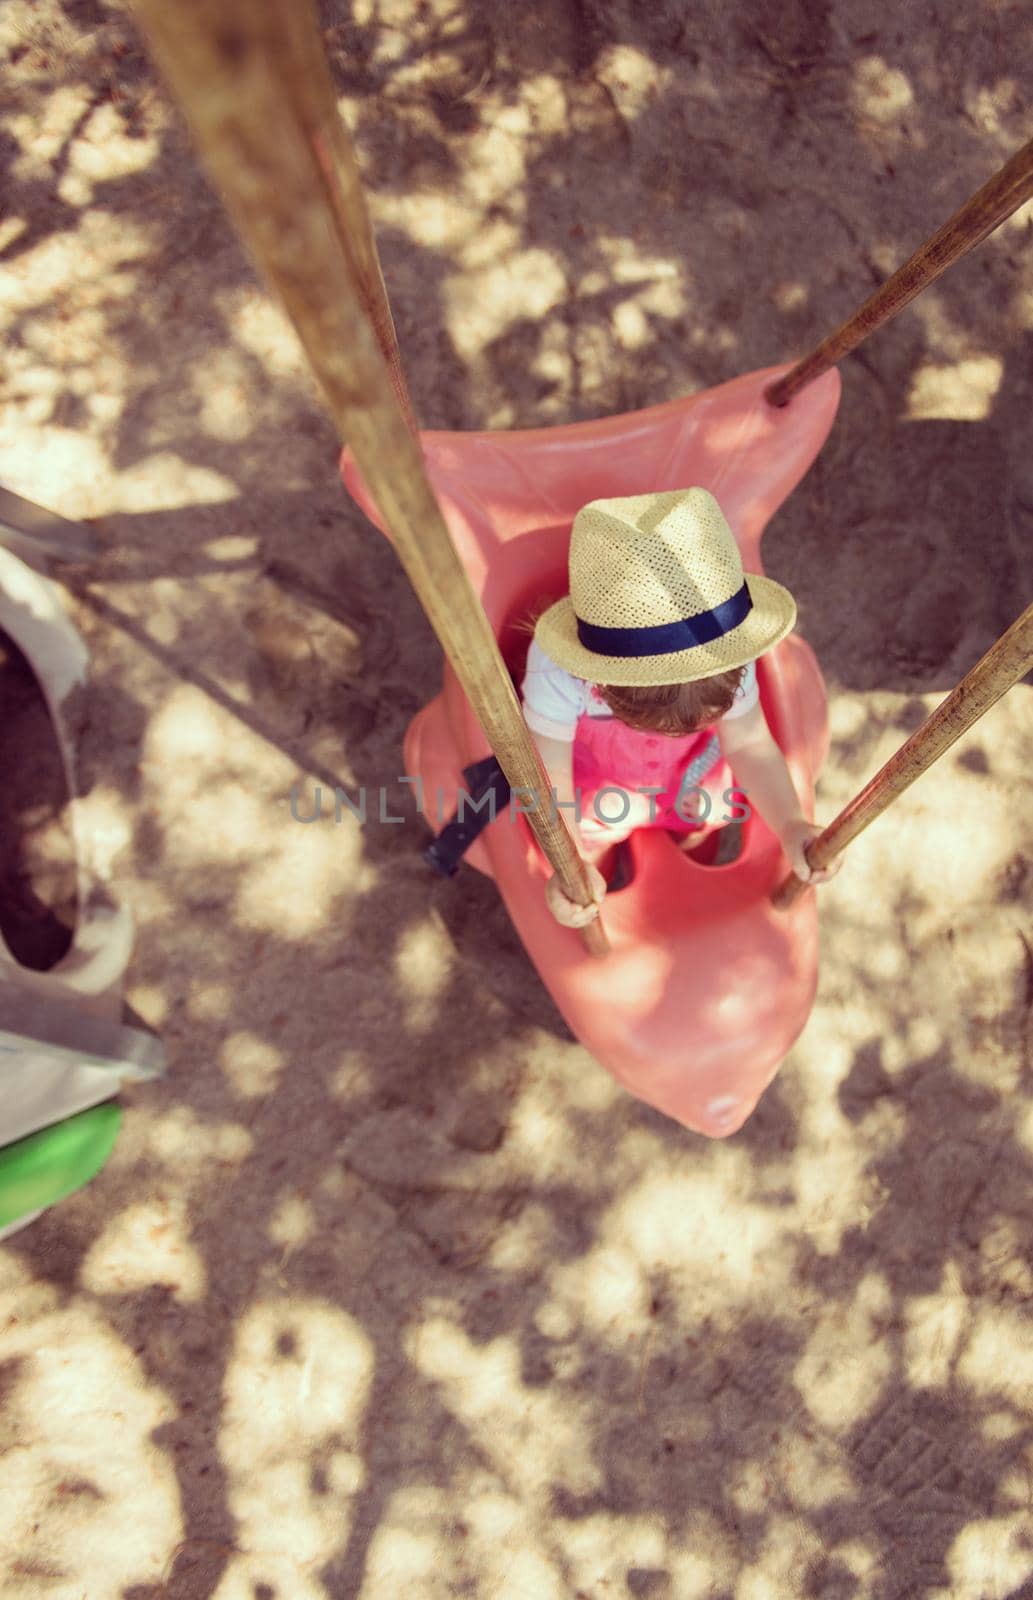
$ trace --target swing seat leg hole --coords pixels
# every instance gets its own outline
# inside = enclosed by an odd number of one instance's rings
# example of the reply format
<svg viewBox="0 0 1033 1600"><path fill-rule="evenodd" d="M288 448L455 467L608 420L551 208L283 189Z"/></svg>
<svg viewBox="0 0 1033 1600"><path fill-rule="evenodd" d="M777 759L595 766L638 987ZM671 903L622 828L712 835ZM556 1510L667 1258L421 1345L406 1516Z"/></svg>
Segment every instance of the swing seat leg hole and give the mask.
<svg viewBox="0 0 1033 1600"><path fill-rule="evenodd" d="M694 835L678 838L672 835L680 850L698 865L709 867L721 867L731 865L741 857L745 846L745 823L741 820L734 820L706 833L697 845L693 843Z"/></svg>

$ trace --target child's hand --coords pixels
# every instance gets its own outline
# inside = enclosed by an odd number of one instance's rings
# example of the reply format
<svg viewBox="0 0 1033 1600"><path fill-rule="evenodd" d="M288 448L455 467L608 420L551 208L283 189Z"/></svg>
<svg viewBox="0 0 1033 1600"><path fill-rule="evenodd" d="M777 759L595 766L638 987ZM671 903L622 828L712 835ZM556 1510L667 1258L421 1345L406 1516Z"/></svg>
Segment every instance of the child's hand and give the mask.
<svg viewBox="0 0 1033 1600"><path fill-rule="evenodd" d="M842 864L842 856L836 857L827 868L816 870L809 865L805 853L806 845L824 831L823 827L801 817L791 820L782 832L781 841L795 873L803 882L815 885L826 882L837 874Z"/></svg>
<svg viewBox="0 0 1033 1600"><path fill-rule="evenodd" d="M555 919L563 926L576 929L585 927L599 915L600 905L606 893L606 883L601 873L593 866L586 863L586 870L590 881L594 902L587 906L582 906L568 899L559 886L558 878L554 875L546 882L545 895L548 906Z"/></svg>

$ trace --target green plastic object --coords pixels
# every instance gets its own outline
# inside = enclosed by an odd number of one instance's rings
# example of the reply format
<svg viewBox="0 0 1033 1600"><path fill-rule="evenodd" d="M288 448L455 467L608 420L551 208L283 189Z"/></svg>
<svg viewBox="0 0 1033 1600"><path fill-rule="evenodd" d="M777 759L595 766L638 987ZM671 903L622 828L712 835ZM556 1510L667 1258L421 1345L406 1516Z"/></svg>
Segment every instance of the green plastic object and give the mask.
<svg viewBox="0 0 1033 1600"><path fill-rule="evenodd" d="M0 1227L4 1227L61 1200L83 1186L95 1176L111 1153L122 1119L122 1109L117 1103L106 1102L41 1130L0 1149Z"/></svg>

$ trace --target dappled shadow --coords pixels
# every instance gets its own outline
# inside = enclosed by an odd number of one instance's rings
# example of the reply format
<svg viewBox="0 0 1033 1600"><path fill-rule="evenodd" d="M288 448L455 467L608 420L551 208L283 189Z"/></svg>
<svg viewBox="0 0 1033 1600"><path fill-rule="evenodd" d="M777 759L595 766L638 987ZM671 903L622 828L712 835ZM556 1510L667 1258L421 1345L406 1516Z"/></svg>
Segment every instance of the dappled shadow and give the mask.
<svg viewBox="0 0 1033 1600"><path fill-rule="evenodd" d="M489 1594L751 1600L758 1592L890 1600L928 1593L1016 1600L1030 1575L1028 1365L1031 1011L1026 728L1007 704L941 768L937 802L915 795L864 841L825 901L823 984L811 1026L737 1138L708 1144L625 1097L569 1037L484 878L430 879L399 755L408 719L439 687L440 652L389 548L350 505L336 480L336 442L122 15L70 3L11 12L19 38L3 35L17 100L3 134L9 407L0 478L62 511L96 518L103 558L64 573L95 664L80 763L95 816L125 847L118 873L141 922L129 998L168 1042L168 1080L135 1095L113 1160L94 1184L4 1245L5 1443L24 1494L0 1496L12 1594L72 1580L128 1599ZM932 34L881 5L855 25L830 6L683 7L580 0L551 8L328 3L321 16L369 185L407 373L425 427L541 425L650 404L782 358L824 332L1020 142L1021 28L1008 11L990 9L979 33L943 17ZM835 693L826 806L845 800L1020 608L1029 586L1032 492L1024 459L1032 283L1022 223L1003 231L844 369L844 407L829 446L767 535L766 565L800 597L801 621ZM288 798L298 778L370 797L371 820L294 822Z"/></svg>

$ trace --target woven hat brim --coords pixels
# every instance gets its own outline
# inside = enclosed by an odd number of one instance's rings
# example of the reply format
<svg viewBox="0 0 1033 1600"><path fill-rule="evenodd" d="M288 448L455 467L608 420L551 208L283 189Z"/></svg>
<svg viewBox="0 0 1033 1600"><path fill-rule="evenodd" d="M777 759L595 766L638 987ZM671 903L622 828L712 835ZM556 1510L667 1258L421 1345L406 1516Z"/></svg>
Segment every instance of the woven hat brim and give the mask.
<svg viewBox="0 0 1033 1600"><path fill-rule="evenodd" d="M775 646L792 631L798 610L791 594L779 583L761 574L746 574L745 579L754 607L743 621L719 639L678 652L642 657L619 657L596 654L582 645L577 632L577 621L569 595L552 606L537 620L535 640L550 659L577 677L594 683L641 687L694 681L745 665Z"/></svg>

